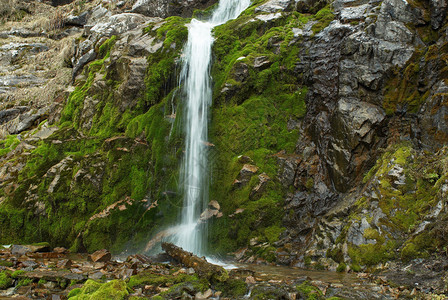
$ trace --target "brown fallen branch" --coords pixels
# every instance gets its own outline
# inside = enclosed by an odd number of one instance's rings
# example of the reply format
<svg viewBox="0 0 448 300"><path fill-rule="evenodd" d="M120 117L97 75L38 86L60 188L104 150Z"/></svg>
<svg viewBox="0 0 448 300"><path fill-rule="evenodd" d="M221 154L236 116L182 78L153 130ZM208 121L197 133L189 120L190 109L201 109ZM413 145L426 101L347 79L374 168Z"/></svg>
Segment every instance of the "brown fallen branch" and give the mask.
<svg viewBox="0 0 448 300"><path fill-rule="evenodd" d="M228 273L223 267L209 263L204 259L197 256L171 243L162 243L162 248L167 254L175 259L184 265L184 266L193 268L197 274L201 277L205 277L209 280L222 282L226 281L229 277Z"/></svg>

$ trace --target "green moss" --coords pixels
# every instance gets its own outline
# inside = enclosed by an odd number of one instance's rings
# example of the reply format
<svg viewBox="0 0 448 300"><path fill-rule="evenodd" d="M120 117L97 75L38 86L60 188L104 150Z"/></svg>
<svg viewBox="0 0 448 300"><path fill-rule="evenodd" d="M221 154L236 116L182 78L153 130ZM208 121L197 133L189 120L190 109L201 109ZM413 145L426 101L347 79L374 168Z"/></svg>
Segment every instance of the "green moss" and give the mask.
<svg viewBox="0 0 448 300"><path fill-rule="evenodd" d="M322 299L324 298L321 291L316 287L310 284L310 282L306 281L300 285L296 286L296 290L299 292L300 296L304 298L305 299L310 299L308 300L315 299Z"/></svg>
<svg viewBox="0 0 448 300"><path fill-rule="evenodd" d="M125 282L121 280L113 280L106 283L99 283L89 279L86 282L82 288L72 290L68 296L71 300L78 300L111 299L118 300L125 299L129 294Z"/></svg>
<svg viewBox="0 0 448 300"><path fill-rule="evenodd" d="M1 140L0 141L0 157L4 156L5 155L15 149L20 142L17 138L17 135L8 135L5 139Z"/></svg>
<svg viewBox="0 0 448 300"><path fill-rule="evenodd" d="M428 95L425 93L420 91L419 87L419 76L420 68L419 63L424 53L420 51L416 51L416 52L403 69L398 70L394 70L394 74L390 80L387 83L385 87L385 91L383 103L383 107L388 115L395 113L398 110L406 111L410 113L416 113L419 109L421 105L426 99Z"/></svg>
<svg viewBox="0 0 448 300"><path fill-rule="evenodd" d="M75 288L73 289L68 293L67 297L70 298L74 297L82 293L82 289L80 288Z"/></svg>
<svg viewBox="0 0 448 300"><path fill-rule="evenodd" d="M29 278L23 278L19 280L16 286L16 288L21 287L19 286L24 286L31 285L33 283L33 279Z"/></svg>
<svg viewBox="0 0 448 300"><path fill-rule="evenodd" d="M423 257L423 258L427 257L436 251L437 247L440 247L438 240L434 238L430 232L422 232L412 238L406 242L400 252L401 259L406 262L412 259L419 258Z"/></svg>
<svg viewBox="0 0 448 300"><path fill-rule="evenodd" d="M344 256L341 248L337 247L336 247L332 249L327 249L326 255L327 257L332 259L336 262L339 263L343 263L344 259Z"/></svg>
<svg viewBox="0 0 448 300"><path fill-rule="evenodd" d="M351 263L353 264L349 264L351 265L349 266L352 271L357 272L361 272L362 270L361 266L360 265L356 263Z"/></svg>
<svg viewBox="0 0 448 300"><path fill-rule="evenodd" d="M363 244L359 246L349 246L348 253L353 262L353 265L357 265L374 266L378 264L395 258L396 256L394 249L396 248L396 243L393 241L389 241L383 244L378 243L374 244Z"/></svg>
<svg viewBox="0 0 448 300"><path fill-rule="evenodd" d="M166 87L170 85L170 89L175 87L177 74L175 72L176 61L180 55L180 51L188 36L188 30L185 24L190 20L175 16L174 16L166 19L164 24L153 33L159 39L163 39L163 47L155 53L148 55L148 62L149 66L147 70L147 74L145 78L146 88L144 102L140 102L140 106L149 106L160 102L166 95L167 90Z"/></svg>
<svg viewBox="0 0 448 300"><path fill-rule="evenodd" d="M12 278L16 279L27 272L23 271L25 270L18 270L14 271L11 275Z"/></svg>
<svg viewBox="0 0 448 300"><path fill-rule="evenodd" d="M312 30L314 34L315 34L319 33L322 29L326 28L334 19L335 18L334 14L329 5L327 5L327 6L318 11L314 16L314 19L318 22L312 26Z"/></svg>
<svg viewBox="0 0 448 300"><path fill-rule="evenodd" d="M405 261L418 257L424 257L442 245L439 239L435 238L429 230L412 238L412 234L425 217L438 202L439 186L444 179L442 168L442 158L415 151L410 143L401 143L388 148L369 173L369 184L377 188L378 204L385 216L379 220L381 232L373 228L366 229L363 236L367 239L375 240L377 244L363 245L350 249L349 253L355 265L374 265L396 257L399 250L399 257ZM389 175L393 167L401 171L402 183L398 184L395 177ZM368 199L363 199L364 206L358 207L358 213L368 205ZM398 234L402 238L397 238Z"/></svg>
<svg viewBox="0 0 448 300"><path fill-rule="evenodd" d="M115 35L105 41L99 48L98 53L99 58L104 59L102 58L106 58L110 56L110 52L116 41L117 37Z"/></svg>
<svg viewBox="0 0 448 300"><path fill-rule="evenodd" d="M344 263L340 263L337 268L336 271L339 272L345 272L345 271L347 267L348 266Z"/></svg>
<svg viewBox="0 0 448 300"><path fill-rule="evenodd" d="M0 290L4 290L12 286L13 285L13 281L9 274L5 271L1 271L3 272L0 272Z"/></svg>
<svg viewBox="0 0 448 300"><path fill-rule="evenodd" d="M277 226L274 225L274 226L269 227L264 230L265 234L266 237L269 243L273 243L277 241L278 241L280 235L285 229L285 228Z"/></svg>
<svg viewBox="0 0 448 300"><path fill-rule="evenodd" d="M0 259L0 266L8 267L12 267L14 265L13 262L9 261L6 261L2 259L1 261Z"/></svg>
<svg viewBox="0 0 448 300"><path fill-rule="evenodd" d="M247 285L243 280L237 279L230 279L225 282L220 282L214 286L216 289L223 292L223 296L226 297L237 298L241 297L245 295L247 291Z"/></svg>

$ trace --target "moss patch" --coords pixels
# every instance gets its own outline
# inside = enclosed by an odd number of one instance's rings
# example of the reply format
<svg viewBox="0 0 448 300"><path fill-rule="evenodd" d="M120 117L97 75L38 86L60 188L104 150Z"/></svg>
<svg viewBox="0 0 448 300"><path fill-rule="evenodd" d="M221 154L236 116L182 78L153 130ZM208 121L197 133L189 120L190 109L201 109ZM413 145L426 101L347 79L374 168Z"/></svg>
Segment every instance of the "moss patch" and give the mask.
<svg viewBox="0 0 448 300"><path fill-rule="evenodd" d="M89 279L86 282L82 288L78 288L73 290L69 293L68 298L73 300L108 299L119 300L126 299L129 293L126 287L126 283L121 280L113 280L106 283L100 283Z"/></svg>

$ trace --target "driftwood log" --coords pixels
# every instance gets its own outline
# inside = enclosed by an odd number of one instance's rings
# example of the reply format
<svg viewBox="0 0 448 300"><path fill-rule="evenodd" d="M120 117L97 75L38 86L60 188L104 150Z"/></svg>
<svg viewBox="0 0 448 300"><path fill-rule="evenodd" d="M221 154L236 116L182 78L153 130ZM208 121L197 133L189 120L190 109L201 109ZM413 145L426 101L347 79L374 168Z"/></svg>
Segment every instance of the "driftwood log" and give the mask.
<svg viewBox="0 0 448 300"><path fill-rule="evenodd" d="M209 280L222 282L228 280L229 276L227 272L223 267L209 263L204 259L197 256L171 243L162 243L162 249L170 256L184 265L184 266L193 268L198 275L198 276L206 278Z"/></svg>

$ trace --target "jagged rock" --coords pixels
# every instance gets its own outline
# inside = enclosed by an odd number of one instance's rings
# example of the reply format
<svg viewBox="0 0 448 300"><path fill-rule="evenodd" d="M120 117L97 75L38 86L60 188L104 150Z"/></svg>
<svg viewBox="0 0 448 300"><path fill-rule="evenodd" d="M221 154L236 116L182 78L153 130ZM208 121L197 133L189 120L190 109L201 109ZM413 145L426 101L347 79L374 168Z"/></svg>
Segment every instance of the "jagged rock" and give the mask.
<svg viewBox="0 0 448 300"><path fill-rule="evenodd" d="M255 10L256 13L261 12L269 13L273 13L279 11L286 11L290 10L294 7L295 1L293 0L270 0L265 3L257 7Z"/></svg>
<svg viewBox="0 0 448 300"><path fill-rule="evenodd" d="M16 107L0 111L0 125L5 123L13 119L18 115L21 113L22 113L28 109L27 107L23 106L20 106Z"/></svg>
<svg viewBox="0 0 448 300"><path fill-rule="evenodd" d="M368 3L363 5L352 7L344 7L344 8L340 10L339 15L340 20L345 23L349 22L358 21L362 19L366 19L368 17L369 13L368 9L371 7Z"/></svg>
<svg viewBox="0 0 448 300"><path fill-rule="evenodd" d="M431 25L434 30L436 30L440 28L447 14L447 10L448 4L446 0L432 0L430 1L431 13Z"/></svg>
<svg viewBox="0 0 448 300"><path fill-rule="evenodd" d="M91 49L91 50L79 58L74 65L72 75L73 73L72 78L74 79L79 71L88 63L94 60L96 60L95 59L97 55L94 50L95 49Z"/></svg>
<svg viewBox="0 0 448 300"><path fill-rule="evenodd" d="M45 83L45 79L38 77L34 75L30 74L31 75L10 75L0 76L0 94L4 93L10 90L14 90L18 87L31 87L41 85Z"/></svg>
<svg viewBox="0 0 448 300"><path fill-rule="evenodd" d="M443 81L439 81L434 87L431 93L423 105L419 113L419 119L422 129L422 143L428 147L441 147L448 139L448 105L445 104L447 99L448 87Z"/></svg>
<svg viewBox="0 0 448 300"><path fill-rule="evenodd" d="M101 6L103 5L99 5L88 11L89 12L89 16L87 26L84 26L85 33L83 35L88 36L90 32L90 29L102 19L105 18L112 16L112 12L107 9L108 8Z"/></svg>
<svg viewBox="0 0 448 300"><path fill-rule="evenodd" d="M266 14L258 15L254 18L257 20L261 21L265 23L271 23L271 22L276 20L282 17L282 14L280 13L272 13L270 14Z"/></svg>
<svg viewBox="0 0 448 300"><path fill-rule="evenodd" d="M271 179L266 173L263 173L258 176L259 179L259 183L252 189L250 194L249 197L250 199L254 199L261 196L261 195L265 190L268 183Z"/></svg>
<svg viewBox="0 0 448 300"><path fill-rule="evenodd" d="M63 259L59 261L58 260L57 266L58 268L63 269L67 269L71 268L71 267L73 263L70 259Z"/></svg>
<svg viewBox="0 0 448 300"><path fill-rule="evenodd" d="M234 69L233 74L234 79L240 82L242 82L246 80L248 78L249 74L249 68L247 64L245 63L239 62L234 65Z"/></svg>
<svg viewBox="0 0 448 300"><path fill-rule="evenodd" d="M215 200L213 200L208 204L208 208L205 211L201 213L200 217L200 221L203 222L204 222L213 217L214 216L216 216L218 218L222 217L222 212L220 212L220 207L219 203Z"/></svg>
<svg viewBox="0 0 448 300"><path fill-rule="evenodd" d="M70 15L65 18L64 23L65 25L70 26L79 26L81 27L87 24L89 16L89 11L86 11L76 16Z"/></svg>
<svg viewBox="0 0 448 300"><path fill-rule="evenodd" d="M257 172L258 172L258 167L250 164L245 164L241 170L237 178L233 183L233 186L239 188L245 185L249 182L251 177Z"/></svg>
<svg viewBox="0 0 448 300"><path fill-rule="evenodd" d="M301 13L313 13L313 14L317 12L328 4L328 0L296 0L296 10ZM335 1L331 4L334 5L338 1Z"/></svg>
<svg viewBox="0 0 448 300"><path fill-rule="evenodd" d="M151 37L149 34L145 34L140 37L135 38L129 43L129 47L128 54L129 55L133 57L140 57L157 52L158 50L162 48L163 44L163 42L156 42L155 37Z"/></svg>
<svg viewBox="0 0 448 300"><path fill-rule="evenodd" d="M347 242L348 242L355 245L368 244L373 244L377 242L375 240L365 239L364 234L366 229L371 228L370 224L367 222L366 218L362 218L360 222L356 222L352 223L352 224L348 230L347 235Z"/></svg>
<svg viewBox="0 0 448 300"><path fill-rule="evenodd" d="M260 57L256 57L254 60L254 68L261 70L263 70L269 67L272 63L273 62L270 62L266 56L262 56Z"/></svg>
<svg viewBox="0 0 448 300"><path fill-rule="evenodd" d="M90 29L89 34L93 35L93 37L89 37L94 40L97 40L101 37L110 37L113 35L118 35L132 30L150 20L148 18L139 14L131 13L123 13L108 17L104 22L98 22Z"/></svg>
<svg viewBox="0 0 448 300"><path fill-rule="evenodd" d="M111 253L107 250L105 249L101 249L103 250L99 250L90 255L91 260L94 262L106 262L110 261L111 257Z"/></svg>
<svg viewBox="0 0 448 300"><path fill-rule="evenodd" d="M394 182L392 182L396 185L405 185L406 183L406 177L404 173L403 174L404 168L398 165L394 165L390 170L388 173L388 175L394 178Z"/></svg>
<svg viewBox="0 0 448 300"><path fill-rule="evenodd" d="M137 13L145 15L151 17L159 17L164 18L175 15L186 17L190 17L192 14L194 9L203 9L217 2L214 0L137 0L134 4L131 11Z"/></svg>

